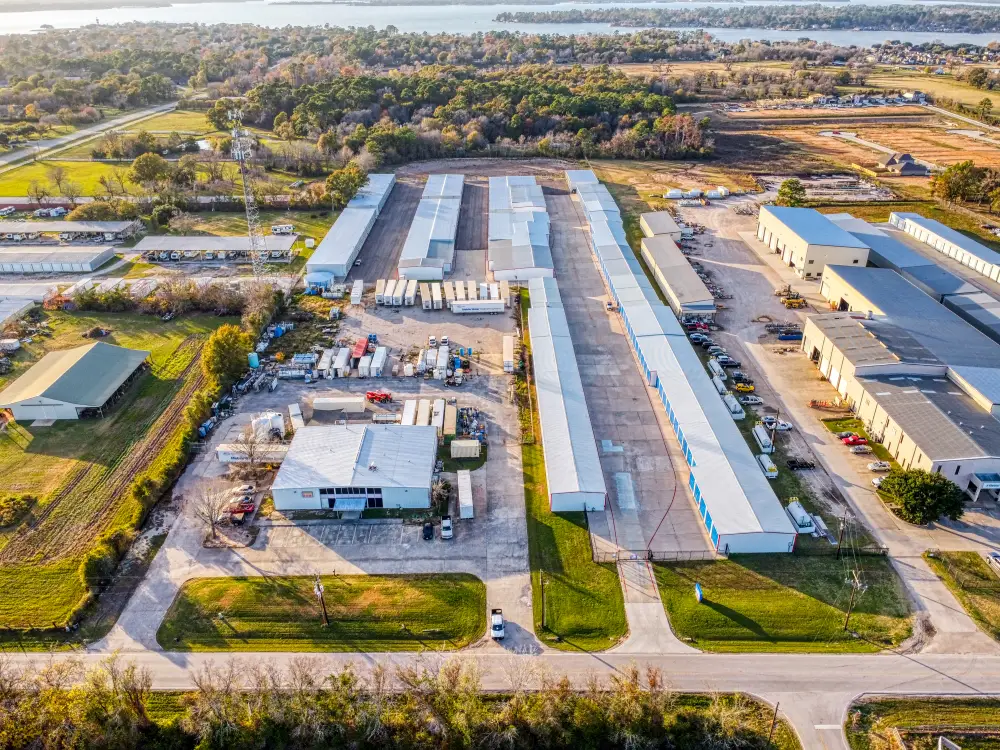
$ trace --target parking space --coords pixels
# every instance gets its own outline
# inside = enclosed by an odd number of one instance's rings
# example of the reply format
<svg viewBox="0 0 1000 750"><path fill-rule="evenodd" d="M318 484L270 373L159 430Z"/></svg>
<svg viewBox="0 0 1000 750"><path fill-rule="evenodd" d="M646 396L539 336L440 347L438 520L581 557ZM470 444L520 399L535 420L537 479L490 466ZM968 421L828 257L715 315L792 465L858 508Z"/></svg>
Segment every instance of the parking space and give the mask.
<svg viewBox="0 0 1000 750"><path fill-rule="evenodd" d="M605 309L606 291L589 246L585 218L573 198L560 186L545 184L546 201L552 225L553 258L603 468L611 500L608 513L589 513L595 546L599 551L648 550L661 553L704 551L712 549L687 486L686 470L679 477L675 468L685 466L663 410L644 383L618 317Z"/></svg>

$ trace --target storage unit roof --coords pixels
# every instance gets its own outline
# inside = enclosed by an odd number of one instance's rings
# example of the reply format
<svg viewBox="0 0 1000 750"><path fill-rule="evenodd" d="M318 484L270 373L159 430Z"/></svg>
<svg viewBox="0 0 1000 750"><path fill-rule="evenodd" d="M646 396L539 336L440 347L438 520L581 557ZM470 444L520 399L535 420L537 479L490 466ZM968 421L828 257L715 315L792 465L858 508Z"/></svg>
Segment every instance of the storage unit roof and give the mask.
<svg viewBox="0 0 1000 750"><path fill-rule="evenodd" d="M488 253L490 268L494 271L502 271L533 268L551 269L553 265L550 247L550 230L549 219L542 190L531 176L507 176L489 178Z"/></svg>
<svg viewBox="0 0 1000 750"><path fill-rule="evenodd" d="M423 191L422 198L461 198L464 190L464 175L458 174L437 174L429 176L426 183Z"/></svg>
<svg viewBox="0 0 1000 750"><path fill-rule="evenodd" d="M828 214L827 218L852 234L869 247L869 262L877 266L898 271L904 268L936 265L934 262L908 246L899 238L900 234L895 231L874 226L849 214Z"/></svg>
<svg viewBox="0 0 1000 750"><path fill-rule="evenodd" d="M49 352L13 383L0 393L0 402L5 406L35 398L44 398L85 407L98 407L103 405L107 400L148 356L150 352L119 347L103 342L97 342L74 348Z"/></svg>
<svg viewBox="0 0 1000 750"><path fill-rule="evenodd" d="M645 223L643 230L647 236L653 236L675 234L681 231L676 221L670 213L666 211L658 211L644 213L640 215L640 221Z"/></svg>
<svg viewBox="0 0 1000 750"><path fill-rule="evenodd" d="M450 263L453 257L461 199L452 198L432 199L421 199L418 205L400 256L400 266L415 266L419 265L440 266Z"/></svg>
<svg viewBox="0 0 1000 750"><path fill-rule="evenodd" d="M985 292L977 292L969 294L957 294L945 297L942 303L948 308L956 313L957 315L996 342L1000 342L1000 301Z"/></svg>
<svg viewBox="0 0 1000 750"><path fill-rule="evenodd" d="M307 263L308 267L336 266L343 267L351 263L358 248L364 243L377 215L375 208L353 208L349 207L344 209L331 228L318 245Z"/></svg>
<svg viewBox="0 0 1000 750"><path fill-rule="evenodd" d="M432 471L437 452L437 431L433 426L350 424L340 425L307 426L296 431L288 452L273 483L272 489L293 489L317 487L375 487L430 488Z"/></svg>
<svg viewBox="0 0 1000 750"><path fill-rule="evenodd" d="M890 221L900 222L906 224L914 225L937 237L959 248L973 256L993 265L1000 266L1000 254L960 232L938 221L924 217L920 214L905 212L893 212L890 217Z"/></svg>
<svg viewBox="0 0 1000 750"><path fill-rule="evenodd" d="M762 206L761 211L761 221L768 214L809 245L815 245L866 249L868 245L830 220L825 216L814 209L772 206Z"/></svg>
<svg viewBox="0 0 1000 750"><path fill-rule="evenodd" d="M593 184L597 184L600 182L592 170L567 170L565 174L571 189L576 189L582 185Z"/></svg>
<svg viewBox="0 0 1000 750"><path fill-rule="evenodd" d="M0 233L4 234L11 233L17 234L34 233L85 233L89 234L102 233L118 233L126 231L136 226L138 221L58 221L0 221Z"/></svg>
<svg viewBox="0 0 1000 750"><path fill-rule="evenodd" d="M388 195L395 183L395 175L391 173L368 174L368 181L348 203L348 207L355 208L374 208L379 211L384 204Z"/></svg>
<svg viewBox="0 0 1000 750"><path fill-rule="evenodd" d="M606 493L606 487L572 341L556 283L551 279L531 279L528 284L532 302L528 312L528 327L532 348L532 356L549 494L578 493Z"/></svg>
<svg viewBox="0 0 1000 750"><path fill-rule="evenodd" d="M0 328L9 321L16 319L32 308L36 303L31 297L7 296L0 296Z"/></svg>
<svg viewBox="0 0 1000 750"><path fill-rule="evenodd" d="M115 253L115 248L111 246L76 246L54 245L26 246L0 246L0 263L48 263L71 264L92 264L98 261L102 262Z"/></svg>
<svg viewBox="0 0 1000 750"><path fill-rule="evenodd" d="M670 292L682 306L694 306L714 309L715 304L714 297L697 273L672 239L666 235L642 238L641 244L655 268L669 287Z"/></svg>
<svg viewBox="0 0 1000 750"><path fill-rule="evenodd" d="M248 236L176 236L154 235L145 237L134 246L136 251L141 253L150 252L218 251L247 253L250 249L250 242ZM298 235L267 235L264 240L268 251L290 251L296 240Z"/></svg>
<svg viewBox="0 0 1000 750"><path fill-rule="evenodd" d="M959 295L982 294L979 288L941 267L936 265L921 265L902 268L899 273L908 281L926 293L939 300L943 297L951 295Z"/></svg>

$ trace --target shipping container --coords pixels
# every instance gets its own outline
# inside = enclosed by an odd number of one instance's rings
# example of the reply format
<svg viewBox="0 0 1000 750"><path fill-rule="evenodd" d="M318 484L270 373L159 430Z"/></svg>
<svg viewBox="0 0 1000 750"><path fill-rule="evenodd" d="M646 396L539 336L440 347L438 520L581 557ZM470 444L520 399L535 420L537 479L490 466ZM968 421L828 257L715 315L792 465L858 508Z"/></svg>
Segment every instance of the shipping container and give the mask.
<svg viewBox="0 0 1000 750"><path fill-rule="evenodd" d="M375 300L377 305L381 305L384 304L384 295L386 284L386 279L379 279L376 281L375 294Z"/></svg>
<svg viewBox="0 0 1000 750"><path fill-rule="evenodd" d="M383 304L390 306L393 304L393 295L397 284L397 280L393 279L386 280L383 296Z"/></svg>
<svg viewBox="0 0 1000 750"><path fill-rule="evenodd" d="M392 304L397 307L402 306L404 302L407 283L405 279L399 279L396 284L393 291Z"/></svg>
<svg viewBox="0 0 1000 750"><path fill-rule="evenodd" d="M356 366L362 357L366 354L367 350L368 342L366 338L359 338L356 342L351 355L352 365Z"/></svg>
<svg viewBox="0 0 1000 750"><path fill-rule="evenodd" d="M450 446L450 454L452 458L478 458L481 453L482 445L480 441L476 439L456 439L451 441Z"/></svg>
<svg viewBox="0 0 1000 750"><path fill-rule="evenodd" d="M407 426L415 425L417 409L417 401L414 399L409 399L404 402L401 424Z"/></svg>
<svg viewBox="0 0 1000 750"><path fill-rule="evenodd" d="M366 407L366 400L364 395L356 396L318 397L313 399L313 407L314 411L342 411L345 413L361 413L365 411Z"/></svg>
<svg viewBox="0 0 1000 750"><path fill-rule="evenodd" d="M288 405L288 409L290 422L293 431L296 431L305 426L300 407L297 403Z"/></svg>
<svg viewBox="0 0 1000 750"><path fill-rule="evenodd" d="M440 283L436 282L432 282L431 287L433 305L433 309L438 310L443 309L443 303Z"/></svg>
<svg viewBox="0 0 1000 750"><path fill-rule="evenodd" d="M414 306L416 300L418 285L418 281L410 279L407 283L404 295L404 304L408 306Z"/></svg>
<svg viewBox="0 0 1000 750"><path fill-rule="evenodd" d="M437 360L437 349L430 349L426 351L425 360L425 369L432 370L436 366Z"/></svg>
<svg viewBox="0 0 1000 750"><path fill-rule="evenodd" d="M454 283L451 281L444 281L442 284L442 289L446 308L450 309L455 299Z"/></svg>
<svg viewBox="0 0 1000 750"><path fill-rule="evenodd" d="M456 434L457 418L457 407L453 405L446 405L445 409L443 433L444 437L453 436Z"/></svg>
<svg viewBox="0 0 1000 750"><path fill-rule="evenodd" d="M422 375L426 368L426 350L420 349L416 363L416 371L418 375Z"/></svg>
<svg viewBox="0 0 1000 750"><path fill-rule="evenodd" d="M511 303L511 291L509 282L506 280L500 281L500 293L505 305L509 307Z"/></svg>
<svg viewBox="0 0 1000 750"><path fill-rule="evenodd" d="M421 300L423 310L428 310L432 309L432 297L429 283L425 282L421 282L419 285L419 289Z"/></svg>
<svg viewBox="0 0 1000 750"><path fill-rule="evenodd" d="M489 300L489 284L486 282L482 282L479 284L478 297L479 300Z"/></svg>
<svg viewBox="0 0 1000 750"><path fill-rule="evenodd" d="M455 301L466 301L466 285L464 281L454 281Z"/></svg>
<svg viewBox="0 0 1000 750"><path fill-rule="evenodd" d="M476 301L456 302L453 306L452 311L457 314L468 314L473 313L486 314L496 314L504 312L504 303L501 301Z"/></svg>
<svg viewBox="0 0 1000 750"><path fill-rule="evenodd" d="M506 334L503 338L503 368L505 373L513 373L515 368L514 353L514 337Z"/></svg>
<svg viewBox="0 0 1000 750"><path fill-rule="evenodd" d="M416 426L429 426L431 417L431 401L428 399L420 399L418 403L417 414L415 422Z"/></svg>
<svg viewBox="0 0 1000 750"><path fill-rule="evenodd" d="M372 359L370 367L370 377L381 377L388 358L388 351L386 347L377 347Z"/></svg>
<svg viewBox="0 0 1000 750"><path fill-rule="evenodd" d="M447 376L447 372L451 364L449 357L449 346L443 345L438 348L436 359L434 374L435 379L444 380Z"/></svg>
<svg viewBox="0 0 1000 750"><path fill-rule="evenodd" d="M494 301L501 300L500 287L498 283L492 283L489 288L490 294L490 299Z"/></svg>
<svg viewBox="0 0 1000 750"><path fill-rule="evenodd" d="M357 305L361 304L364 290L364 282L360 278L354 281L351 294L351 305Z"/></svg>
<svg viewBox="0 0 1000 750"><path fill-rule="evenodd" d="M753 429L752 434L760 449L764 453L769 454L774 452L774 446L771 440L769 431L762 423L758 423Z"/></svg>
<svg viewBox="0 0 1000 750"><path fill-rule="evenodd" d="M366 355L360 359L358 366L358 376L362 378L370 377L370 372L372 359L372 355Z"/></svg>
<svg viewBox="0 0 1000 750"><path fill-rule="evenodd" d="M746 417L746 413L742 406L734 395L729 392L722 397L734 420L740 420Z"/></svg>
<svg viewBox="0 0 1000 750"><path fill-rule="evenodd" d="M331 371L335 354L333 349L325 349L320 358L317 367L320 378L327 378L331 377Z"/></svg>
<svg viewBox="0 0 1000 750"><path fill-rule="evenodd" d="M399 424L401 416L398 412L377 412L372 414L372 422L379 424Z"/></svg>
<svg viewBox="0 0 1000 750"><path fill-rule="evenodd" d="M459 515L461 519L470 519L474 517L474 509L471 479L471 472L468 470L459 470L457 473L457 478L459 502ZM460 442L471 442L469 441L457 441ZM452 444L454 450L454 440ZM478 443L479 441L470 441Z"/></svg>
<svg viewBox="0 0 1000 750"><path fill-rule="evenodd" d="M339 350L332 366L331 377L335 377L340 378L349 376L351 367L351 349L344 347Z"/></svg>
<svg viewBox="0 0 1000 750"><path fill-rule="evenodd" d="M473 281L466 281L467 291L467 298L469 301L478 300L478 292L479 286L477 282Z"/></svg>
<svg viewBox="0 0 1000 750"><path fill-rule="evenodd" d="M433 401L432 408L431 425L437 429L438 438L440 439L443 435L445 404L445 400L443 399L436 399Z"/></svg>

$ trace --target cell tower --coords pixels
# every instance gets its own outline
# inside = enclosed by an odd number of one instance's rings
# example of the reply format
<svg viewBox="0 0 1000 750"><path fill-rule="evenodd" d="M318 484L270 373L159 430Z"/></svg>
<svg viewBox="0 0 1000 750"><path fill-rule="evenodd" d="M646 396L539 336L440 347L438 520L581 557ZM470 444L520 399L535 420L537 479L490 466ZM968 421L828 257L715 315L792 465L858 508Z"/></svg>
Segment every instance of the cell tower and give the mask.
<svg viewBox="0 0 1000 750"><path fill-rule="evenodd" d="M242 127L242 111L232 110L228 113L232 128L232 157L239 165L242 180L248 230L249 246L248 254L254 277L261 278L266 275L266 264L269 256L260 222L259 212L254 195L253 182L250 165L253 154L252 150L253 140L249 132Z"/></svg>

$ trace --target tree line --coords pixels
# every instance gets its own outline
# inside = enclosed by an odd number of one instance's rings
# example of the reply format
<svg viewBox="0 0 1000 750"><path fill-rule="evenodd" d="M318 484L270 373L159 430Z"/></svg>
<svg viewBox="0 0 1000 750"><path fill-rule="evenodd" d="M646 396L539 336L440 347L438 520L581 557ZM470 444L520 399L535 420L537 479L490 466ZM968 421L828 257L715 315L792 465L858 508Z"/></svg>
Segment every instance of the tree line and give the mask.
<svg viewBox="0 0 1000 750"><path fill-rule="evenodd" d="M8 748L100 748L114 750L289 748L323 748L443 750L536 748L540 750L609 750L613 748L651 748L697 750L762 750L799 747L787 726L779 722L770 739L772 714L769 708L743 695L690 696L672 692L658 669L629 666L605 682L595 677L578 690L564 676L538 677L515 663L505 671L510 690L502 695L484 695L481 673L474 663L449 659L438 668L399 667L393 671L377 666L363 676L351 668L327 674L310 658L297 659L284 671L260 660L210 665L194 673L195 690L180 696L154 694L150 672L113 655L89 670L73 659L56 660L41 668L17 668L0 658L0 746ZM541 680L540 690L527 691L526 684Z"/></svg>
<svg viewBox="0 0 1000 750"><path fill-rule="evenodd" d="M989 167L977 167L971 159L948 166L940 173L931 178L931 189L934 196L951 203L974 203L981 207L987 205L991 212L1000 212L1000 169Z"/></svg>
<svg viewBox="0 0 1000 750"><path fill-rule="evenodd" d="M689 9L681 8L648 9L640 8L619 8L549 11L501 12L493 20L503 23L599 23L627 27L737 28L804 30L816 28L983 33L1000 30L1000 9L989 6L973 7L957 5L924 6L908 5L868 5L858 4L832 6L828 3L804 5L769 5L709 7Z"/></svg>

